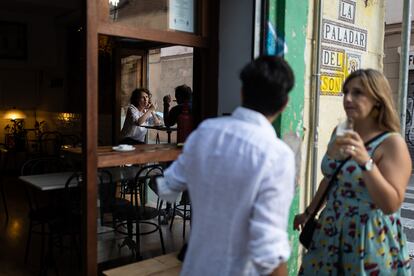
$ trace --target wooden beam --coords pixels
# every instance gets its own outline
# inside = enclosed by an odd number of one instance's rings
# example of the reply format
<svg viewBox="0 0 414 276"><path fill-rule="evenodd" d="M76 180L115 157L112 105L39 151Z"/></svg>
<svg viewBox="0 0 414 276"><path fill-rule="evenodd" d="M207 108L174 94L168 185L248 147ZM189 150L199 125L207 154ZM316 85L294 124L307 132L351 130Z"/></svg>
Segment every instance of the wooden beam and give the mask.
<svg viewBox="0 0 414 276"><path fill-rule="evenodd" d="M98 19L97 0L86 0L86 88L83 122L83 152L85 179L84 189L82 190L83 226L82 245L84 254L83 259L83 275L97 275L97 214L96 210L97 194L97 140L98 132L97 130L98 118L98 40L97 23Z"/></svg>
<svg viewBox="0 0 414 276"><path fill-rule="evenodd" d="M135 39L152 41L184 46L205 48L208 47L208 38L197 35L183 32L176 31L156 30L143 27L133 27L125 25L118 23L111 23L101 22L98 28L98 32L102 34L120 37L125 37Z"/></svg>

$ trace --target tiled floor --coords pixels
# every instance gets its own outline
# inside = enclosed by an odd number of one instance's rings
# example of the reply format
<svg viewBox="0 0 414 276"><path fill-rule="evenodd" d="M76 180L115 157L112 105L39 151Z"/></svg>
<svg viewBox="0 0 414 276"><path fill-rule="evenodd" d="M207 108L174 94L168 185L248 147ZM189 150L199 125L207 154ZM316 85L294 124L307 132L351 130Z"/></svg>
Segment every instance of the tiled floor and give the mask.
<svg viewBox="0 0 414 276"><path fill-rule="evenodd" d="M10 220L6 223L2 205L0 205L0 275L38 275L40 267L40 240L38 235L33 235L28 264L24 265L24 252L29 222L27 216L28 208L22 185L19 181L14 178L6 178L6 193L10 216ZM118 245L122 242L123 236L110 231L100 230L102 233L98 235L98 254L99 270L104 270L136 261L131 255L131 251L126 247L119 250ZM60 275L79 275L78 262L74 251L64 250L55 250L56 261ZM178 251L181 247L183 243L182 232L182 221L178 216L174 222L173 231L170 231L168 225L163 225L162 228L166 250L167 253ZM154 257L162 254L159 236L156 232L152 234L141 237L141 241L142 255L144 259ZM49 275L55 275L53 270L49 269Z"/></svg>

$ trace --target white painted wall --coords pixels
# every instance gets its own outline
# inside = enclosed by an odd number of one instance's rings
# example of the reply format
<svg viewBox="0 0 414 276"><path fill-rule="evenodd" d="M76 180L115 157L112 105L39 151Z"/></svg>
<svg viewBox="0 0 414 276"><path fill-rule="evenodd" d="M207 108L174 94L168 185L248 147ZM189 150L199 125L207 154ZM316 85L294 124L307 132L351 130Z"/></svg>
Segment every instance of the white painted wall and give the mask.
<svg viewBox="0 0 414 276"><path fill-rule="evenodd" d="M401 23L402 21L403 1L404 0L385 0L385 23L388 24ZM414 13L414 6L412 2L411 9L411 15L413 15Z"/></svg>
<svg viewBox="0 0 414 276"><path fill-rule="evenodd" d="M221 0L220 5L219 32L219 76L218 85L219 89L218 106L218 115L222 115L222 113L230 113L241 103L240 94L241 84L238 77L241 68L252 59L253 20L254 12L253 1L249 0L239 0L236 5L234 0Z"/></svg>

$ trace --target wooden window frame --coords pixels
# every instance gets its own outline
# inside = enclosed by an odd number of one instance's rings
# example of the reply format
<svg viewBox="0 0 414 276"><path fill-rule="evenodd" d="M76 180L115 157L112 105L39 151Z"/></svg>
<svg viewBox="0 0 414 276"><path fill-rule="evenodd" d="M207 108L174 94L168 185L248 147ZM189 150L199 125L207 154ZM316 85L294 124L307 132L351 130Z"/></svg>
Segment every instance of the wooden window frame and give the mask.
<svg viewBox="0 0 414 276"><path fill-rule="evenodd" d="M83 191L82 204L84 216L82 230L83 275L97 275L97 235L96 231L97 223L97 213L96 209L97 195L97 147L98 125L98 35L100 34L138 39L185 46L194 47L194 85L193 89L199 91L198 96L199 108L200 112L196 117L197 121L217 115L218 91L218 36L219 0L199 0L196 13L199 19L196 24L197 34L191 34L182 32L158 30L132 27L109 22L109 13L108 0L86 0L85 4L86 40L85 46L86 60L86 89L82 119L83 139L83 160L86 184Z"/></svg>

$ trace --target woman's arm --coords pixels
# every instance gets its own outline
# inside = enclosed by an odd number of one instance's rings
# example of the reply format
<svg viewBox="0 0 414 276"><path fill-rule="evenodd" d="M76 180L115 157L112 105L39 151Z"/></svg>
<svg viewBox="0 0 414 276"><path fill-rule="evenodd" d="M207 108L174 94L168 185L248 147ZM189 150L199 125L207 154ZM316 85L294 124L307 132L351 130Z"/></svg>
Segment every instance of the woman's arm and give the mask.
<svg viewBox="0 0 414 276"><path fill-rule="evenodd" d="M328 178L324 177L321 181L318 187L317 191L310 204L305 210L304 213L296 215L294 219L294 229L299 230L305 224L309 217L314 211L316 208L318 203L322 197L328 186L329 182ZM336 131L336 127L331 134L330 143L329 141L328 148L326 154L329 158L334 159L339 159L343 158L340 152L340 147L337 142L334 135ZM322 203L317 211L324 205L325 199Z"/></svg>
<svg viewBox="0 0 414 276"><path fill-rule="evenodd" d="M154 125L158 126L161 125L161 122L155 112L151 112L152 117L154 122Z"/></svg>
<svg viewBox="0 0 414 276"><path fill-rule="evenodd" d="M370 195L374 203L386 214L390 214L396 212L400 207L404 199L406 187L407 187L411 173L411 161L407 146L402 137L398 135L393 135L389 137L379 146L374 155L374 165L372 171L363 171L363 179ZM354 132L351 142L351 147L347 145L345 152L351 155L358 164L363 165L370 159L365 147L361 148L361 141L358 141L359 135ZM352 145L356 148L352 151Z"/></svg>
<svg viewBox="0 0 414 276"><path fill-rule="evenodd" d="M380 160L374 158L374 166L372 171L363 171L363 178L372 199L377 206L386 214L390 214L396 212L400 207L404 199L406 189L411 173L411 161L407 147L401 136L393 135L384 141Z"/></svg>
<svg viewBox="0 0 414 276"><path fill-rule="evenodd" d="M317 207L318 202L320 201L322 197L328 186L329 181L325 176L320 183L318 187L317 191L310 204L306 209L305 207L305 212L301 214L296 215L294 219L294 226L293 226L295 230L300 230L300 227L303 227L304 223L308 220L310 214L312 214ZM323 202L317 211L322 207L324 202Z"/></svg>
<svg viewBox="0 0 414 276"><path fill-rule="evenodd" d="M135 119L135 124L140 126L144 124L149 117L150 116L152 115L152 112L155 112L155 106L151 104L145 112L136 120Z"/></svg>

